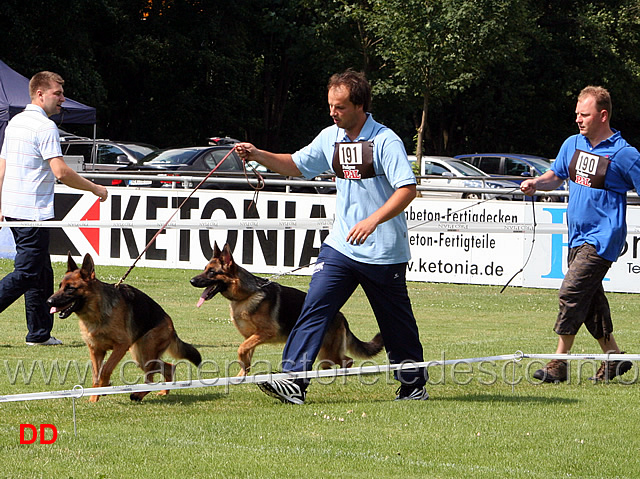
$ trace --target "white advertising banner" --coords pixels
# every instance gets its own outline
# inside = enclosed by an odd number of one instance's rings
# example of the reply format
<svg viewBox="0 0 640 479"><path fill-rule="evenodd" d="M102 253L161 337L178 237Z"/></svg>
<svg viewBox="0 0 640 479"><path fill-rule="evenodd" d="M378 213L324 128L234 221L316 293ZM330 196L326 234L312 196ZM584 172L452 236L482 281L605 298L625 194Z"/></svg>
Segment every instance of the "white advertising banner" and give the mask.
<svg viewBox="0 0 640 479"><path fill-rule="evenodd" d="M443 201L416 199L405 212L410 222L410 241L413 258L409 265L408 279L419 281L429 281L474 284L504 285L523 268L511 282L511 286L519 286L557 289L560 285L567 267L568 241L566 230L566 203L535 203L535 212L530 202L491 201L482 203L466 200ZM613 265L604 281L606 291L627 292L639 292L640 288L637 278L640 273L639 247L640 237L640 207L632 206L627 211L628 234L626 244L621 255ZM433 227L437 221L449 222L438 231ZM420 227L428 227L429 223L434 231L420 231Z"/></svg>
<svg viewBox="0 0 640 479"><path fill-rule="evenodd" d="M409 240L412 254L407 276L408 280L472 284L504 284L523 266L525 247L530 244L524 233L500 232L483 230L482 226L507 227L528 222L525 216L525 206L522 202L502 201L490 201L480 203L476 200L434 200L417 198L405 211L409 224ZM480 224L479 230L469 232L465 231L470 224ZM522 285L522 278L515 278L511 284ZM433 227L441 222L448 223L437 229Z"/></svg>
<svg viewBox="0 0 640 479"><path fill-rule="evenodd" d="M535 203L535 215L530 202L457 200L417 198L406 210L412 256L408 266L407 278L412 281L482 284L502 286L524 267L509 285L558 289L567 266L566 203ZM303 267L314 263L322 242L329 232L335 211L335 196L325 195L261 192L254 204L252 192L205 190L195 193L172 219L169 227L160 233L138 262L138 266L202 270L212 253L214 242L221 246L229 242L237 262L252 272L260 274L282 274L301 267L295 274L309 274L312 269ZM189 194L190 190L155 188L110 188L109 200L101 204L93 195L58 185L56 189L56 218L63 226L51 228L51 252L53 261L65 261L69 250L76 258L90 252L97 264L123 266L123 274ZM623 253L611 269L604 283L607 291L640 292L639 274L640 207L628 207L629 232ZM0 240L3 257L7 248L8 232L4 227Z"/></svg>
<svg viewBox="0 0 640 479"><path fill-rule="evenodd" d="M254 204L252 192L206 190L198 191L188 199L191 190L163 188L110 188L108 201L101 203L91 194L84 194L61 186L55 193L56 219L69 222L110 223L110 227L85 227L86 224L52 229L51 252L55 260L64 260L69 250L75 256L90 253L98 264L130 266L168 219L178 223L188 221L196 224L184 228L172 226L162 231L137 263L138 266L193 269L203 269L212 254L215 241L221 248L226 242L231 246L235 260L251 271L259 273L277 273L314 262L323 239L328 235L334 213L335 197L320 195L261 192ZM304 229L294 228L297 219L317 219L322 225L320 229ZM256 228L261 218L275 221L273 229ZM176 209L188 198L178 214L172 217ZM138 226L156 222L147 226Z"/></svg>

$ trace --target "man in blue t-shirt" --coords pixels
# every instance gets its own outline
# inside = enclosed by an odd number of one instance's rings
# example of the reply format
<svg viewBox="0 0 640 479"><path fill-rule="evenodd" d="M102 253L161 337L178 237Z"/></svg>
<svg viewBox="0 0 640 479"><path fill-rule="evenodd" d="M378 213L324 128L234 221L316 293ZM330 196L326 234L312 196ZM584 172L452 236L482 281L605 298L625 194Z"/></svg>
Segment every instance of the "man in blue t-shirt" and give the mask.
<svg viewBox="0 0 640 479"><path fill-rule="evenodd" d="M402 142L394 132L374 120L368 110L371 98L371 88L363 74L348 70L330 77L328 88L329 111L335 125L326 128L306 147L293 154L276 154L261 150L249 143L236 144L237 153L244 159L257 161L270 169L285 175L312 178L329 169L336 173L336 216L331 233L321 247L301 314L289 337L283 353L283 372L310 371L330 322L360 284L363 288L375 314L391 363L414 363L423 361L423 351L407 291L405 276L407 263L410 258L406 220L403 212L416 195L416 180L411 168ZM308 379L282 379L259 384L264 392L287 403L301 404L305 401ZM395 372L401 384L396 399L424 400L429 398L425 386L428 377L426 367Z"/></svg>
<svg viewBox="0 0 640 479"><path fill-rule="evenodd" d="M613 329L609 305L604 292L602 282L611 265L620 255L626 241L626 192L635 188L640 192L640 154L622 138L621 134L610 127L611 99L607 89L588 85L577 98L576 120L580 133L565 140L551 169L541 176L523 182L520 189L529 196L537 190L553 190L568 178L570 191L567 213L569 242L568 269L559 291L559 314L554 328L559 337L556 354L569 354L579 327L584 324L593 337L598 341L603 352L617 354L621 352L612 334ZM533 374L534 378L547 382L567 381L567 360L555 359ZM628 371L632 366L631 361L604 361L592 379L599 381L607 381Z"/></svg>

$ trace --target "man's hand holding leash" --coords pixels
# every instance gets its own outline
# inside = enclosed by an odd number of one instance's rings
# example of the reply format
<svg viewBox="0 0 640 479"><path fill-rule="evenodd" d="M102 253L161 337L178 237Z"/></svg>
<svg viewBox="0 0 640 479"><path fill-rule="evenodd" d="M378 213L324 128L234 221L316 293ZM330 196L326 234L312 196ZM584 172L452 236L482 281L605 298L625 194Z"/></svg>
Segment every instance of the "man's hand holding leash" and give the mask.
<svg viewBox="0 0 640 479"><path fill-rule="evenodd" d="M542 175L536 178L528 179L522 182L519 189L527 196L533 196L537 190L547 191L556 189L562 184L564 180L558 177L552 170L549 170Z"/></svg>

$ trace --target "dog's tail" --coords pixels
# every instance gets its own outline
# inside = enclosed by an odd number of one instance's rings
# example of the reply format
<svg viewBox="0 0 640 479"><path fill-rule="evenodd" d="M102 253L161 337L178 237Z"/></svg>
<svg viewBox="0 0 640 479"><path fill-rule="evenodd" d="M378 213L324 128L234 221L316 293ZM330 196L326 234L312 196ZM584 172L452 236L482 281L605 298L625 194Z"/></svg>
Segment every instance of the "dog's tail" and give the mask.
<svg viewBox="0 0 640 479"><path fill-rule="evenodd" d="M202 360L201 354L199 352L194 346L188 343L183 342L176 334L175 339L169 346L168 351L174 358L179 359L185 359L193 363L194 365L199 366Z"/></svg>
<svg viewBox="0 0 640 479"><path fill-rule="evenodd" d="M349 328L348 324L345 319L347 347L348 351L356 357L363 358L370 358L381 352L384 347L381 332L377 333L369 342L365 342L356 337Z"/></svg>

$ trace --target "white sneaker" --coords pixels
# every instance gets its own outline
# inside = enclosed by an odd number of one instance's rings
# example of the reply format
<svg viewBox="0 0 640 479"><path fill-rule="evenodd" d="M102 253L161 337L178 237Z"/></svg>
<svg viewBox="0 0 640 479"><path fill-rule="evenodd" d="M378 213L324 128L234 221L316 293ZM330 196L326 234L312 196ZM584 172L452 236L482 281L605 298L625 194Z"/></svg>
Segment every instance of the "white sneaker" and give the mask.
<svg viewBox="0 0 640 479"><path fill-rule="evenodd" d="M296 404L300 405L304 403L306 395L306 386L300 381L284 378L286 379L279 379L268 382L257 383L258 387L266 394L283 402L283 403Z"/></svg>
<svg viewBox="0 0 640 479"><path fill-rule="evenodd" d="M395 401L406 400L429 400L429 395L427 392L425 387L415 387L407 385L401 385L396 392L397 394Z"/></svg>
<svg viewBox="0 0 640 479"><path fill-rule="evenodd" d="M55 337L51 336L48 340L41 342L26 342L27 345L32 346L40 345L45 346L50 346L59 345L63 344L61 340L56 339Z"/></svg>

